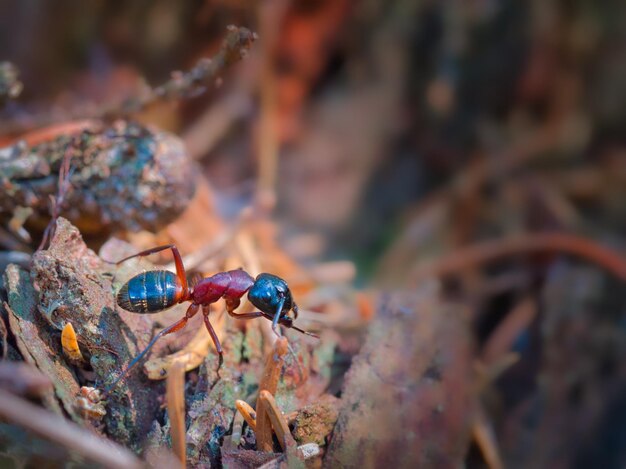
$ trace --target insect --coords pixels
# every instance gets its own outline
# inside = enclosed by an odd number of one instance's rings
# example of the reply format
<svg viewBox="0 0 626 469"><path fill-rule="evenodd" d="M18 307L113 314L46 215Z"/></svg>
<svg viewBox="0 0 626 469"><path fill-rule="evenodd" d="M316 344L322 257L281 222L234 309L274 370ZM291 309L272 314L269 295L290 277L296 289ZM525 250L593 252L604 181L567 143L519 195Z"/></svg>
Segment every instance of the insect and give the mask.
<svg viewBox="0 0 626 469"><path fill-rule="evenodd" d="M142 314L150 314L162 311L174 305L188 301L191 302L184 317L159 332L154 337L142 352L137 355L117 379L107 389L107 393L143 358L160 337L183 329L189 320L202 309L205 325L214 343L219 357L218 374L223 362L223 351L219 340L209 318L211 304L224 298L228 314L237 319L250 319L263 317L272 321L272 329L279 336L278 325L294 329L304 334L318 338L318 336L294 326L293 321L298 317L298 308L285 281L279 277L268 273L262 273L255 278L242 269L223 272L203 278L193 288L188 285L185 269L179 252L175 245L171 244L149 249L125 258L114 264L118 265L132 258L145 256L170 249L175 261L176 273L165 270L157 270L144 272L133 277L121 288L117 295L117 305L130 312ZM235 314L235 310L240 304L240 298L247 293L250 302L261 311ZM293 318L288 314L293 311Z"/></svg>

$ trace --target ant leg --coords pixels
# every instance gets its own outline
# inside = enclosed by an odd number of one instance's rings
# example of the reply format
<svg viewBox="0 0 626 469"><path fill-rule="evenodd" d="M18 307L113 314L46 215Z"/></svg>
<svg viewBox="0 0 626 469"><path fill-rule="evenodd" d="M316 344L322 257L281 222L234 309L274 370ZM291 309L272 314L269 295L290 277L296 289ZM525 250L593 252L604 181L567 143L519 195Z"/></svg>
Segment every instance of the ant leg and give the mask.
<svg viewBox="0 0 626 469"><path fill-rule="evenodd" d="M275 316L260 311L256 312L242 313L234 313L234 311L227 309L228 314L232 317L239 319L252 319L260 317L264 317L269 320L274 321ZM278 322L288 328L291 328L306 335L307 335L320 339L317 335L301 329L295 326L293 326L291 322L287 323ZM288 347L289 351L297 364L300 375L302 378L303 374L301 365L299 361L295 352L288 342ZM274 332L278 332L275 329Z"/></svg>
<svg viewBox="0 0 626 469"><path fill-rule="evenodd" d="M240 305L240 298L225 297L225 301L227 313L232 317L238 319L252 319L260 317L266 317L272 321L272 316L262 312L235 313L235 309Z"/></svg>
<svg viewBox="0 0 626 469"><path fill-rule="evenodd" d="M206 305L207 306L203 306L203 310L204 322L207 329L213 341L217 351L219 359L218 366L216 371L218 379L222 379L219 372L223 363L223 350L220 343L219 339L214 329L209 320L210 306Z"/></svg>
<svg viewBox="0 0 626 469"><path fill-rule="evenodd" d="M232 317L236 319L252 319L262 317L269 317L270 320L272 316L270 316L265 313L259 312L237 313L230 311L227 310L228 314Z"/></svg>
<svg viewBox="0 0 626 469"><path fill-rule="evenodd" d="M258 311L259 312L239 313L235 313L232 311L227 310L228 314L232 317L238 319L252 319L260 317L264 317L271 321L274 321L275 316L270 315L270 314ZM287 323L280 319L278 323L288 328L293 329L303 334L319 339L320 337L316 334L304 330L294 325L290 322Z"/></svg>
<svg viewBox="0 0 626 469"><path fill-rule="evenodd" d="M240 313L236 313L227 310L229 315L234 318L239 319L252 319L260 317L264 317L273 322L275 316L270 315L270 314L258 311L259 312ZM303 334L319 339L320 337L316 334L304 330L297 327L292 324L283 322L280 319L278 323L288 328L293 329Z"/></svg>
<svg viewBox="0 0 626 469"><path fill-rule="evenodd" d="M272 322L272 329L276 335L280 337L281 335L278 328L279 321L281 318L283 307L285 302L285 298L284 297L280 299L277 309L273 317Z"/></svg>
<svg viewBox="0 0 626 469"><path fill-rule="evenodd" d="M270 320L274 323L276 317L280 317L277 315L273 315L259 311L258 312L240 313L235 313L229 308L227 308L227 312L231 317L239 319L252 319L260 317L264 317ZM301 365L295 352L289 343L287 343L288 349L297 365L301 378L303 375ZM297 330L301 332L309 335L313 335L291 325L283 324L287 327L293 327ZM280 306L279 311L282 311L282 304L284 303L284 299ZM274 332L279 335L277 329L273 328Z"/></svg>
<svg viewBox="0 0 626 469"><path fill-rule="evenodd" d="M177 248L174 244L168 244L145 250L122 259L116 262L111 262L105 261L106 263L119 265L126 261L136 257L143 257L169 249L171 249L175 264L177 277L182 287L182 297L181 301L183 301L189 297L189 291L186 273L181 256Z"/></svg>
<svg viewBox="0 0 626 469"><path fill-rule="evenodd" d="M282 312L283 308L286 298L282 297L280 300L276 311L272 319L272 329L276 335L280 338L281 336L278 326L280 321L282 319ZM297 366L299 374L301 379L303 379L304 375L301 364L299 360L297 355L291 346L291 344L287 341L287 347Z"/></svg>
<svg viewBox="0 0 626 469"><path fill-rule="evenodd" d="M154 345L158 339L166 335L177 331L185 327L189 319L197 313L200 305L196 304L191 304L187 310L185 316L181 319L162 330L157 334L153 338L142 352L141 352L130 362L128 366L115 381L106 388L104 392L107 394L118 384L139 361L145 356Z"/></svg>
<svg viewBox="0 0 626 469"><path fill-rule="evenodd" d="M276 320L276 317L279 317L278 323L284 326L295 330L303 334L319 339L320 337L316 334L303 330L293 325L291 319L287 322L279 316L269 314L261 311L244 313L235 313L234 310L239 304L239 300L226 298L227 313L234 318L243 320L252 319L260 317L264 317L273 322L273 324ZM294 312L296 319L298 314L298 306L294 303L292 309ZM276 330L273 326L273 329L276 333ZM282 303L280 309L282 311Z"/></svg>

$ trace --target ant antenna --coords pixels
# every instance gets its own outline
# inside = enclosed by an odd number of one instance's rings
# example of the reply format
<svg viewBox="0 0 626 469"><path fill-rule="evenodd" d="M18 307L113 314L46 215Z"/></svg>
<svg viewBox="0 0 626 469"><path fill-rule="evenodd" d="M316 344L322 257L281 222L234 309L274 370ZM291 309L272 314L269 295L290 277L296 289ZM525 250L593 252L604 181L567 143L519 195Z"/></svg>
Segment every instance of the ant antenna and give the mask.
<svg viewBox="0 0 626 469"><path fill-rule="evenodd" d="M290 328L295 330L306 335L319 339L320 339L320 336L316 334L303 330L297 327L292 325Z"/></svg>

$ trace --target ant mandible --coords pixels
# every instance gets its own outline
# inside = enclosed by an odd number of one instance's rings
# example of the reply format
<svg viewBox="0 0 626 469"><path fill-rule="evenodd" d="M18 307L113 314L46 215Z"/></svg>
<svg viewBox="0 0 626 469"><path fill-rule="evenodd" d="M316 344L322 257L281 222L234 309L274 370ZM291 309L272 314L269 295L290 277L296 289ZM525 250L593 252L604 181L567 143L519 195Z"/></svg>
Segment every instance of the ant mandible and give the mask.
<svg viewBox="0 0 626 469"><path fill-rule="evenodd" d="M120 290L117 295L117 305L130 312L142 314L156 313L183 302L192 301L184 317L159 332L150 342L130 363L122 373L107 389L107 394L143 358L159 338L184 328L189 320L202 308L204 323L214 343L219 357L218 374L223 362L223 351L216 333L209 319L210 305L223 297L229 315L237 319L250 319L262 317L272 320L272 328L278 336L278 324L317 338L318 336L294 326L293 321L298 317L298 308L285 281L277 276L266 273L259 274L255 279L242 269L217 273L213 276L202 278L193 288L188 285L185 269L179 252L175 245L168 244L143 251L125 258L115 263L117 265L136 257L141 257L169 249L171 250L175 261L176 273L165 270L158 270L143 272L131 278ZM235 314L234 310L240 305L240 299L247 291L250 302L261 311ZM289 311L293 311L294 318L288 316Z"/></svg>

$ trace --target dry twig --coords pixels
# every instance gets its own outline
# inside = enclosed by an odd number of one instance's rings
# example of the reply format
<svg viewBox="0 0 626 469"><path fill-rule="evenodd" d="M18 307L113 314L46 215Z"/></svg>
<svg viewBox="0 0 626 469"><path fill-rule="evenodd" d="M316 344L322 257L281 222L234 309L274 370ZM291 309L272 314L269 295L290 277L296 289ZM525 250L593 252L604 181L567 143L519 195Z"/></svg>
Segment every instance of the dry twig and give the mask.
<svg viewBox="0 0 626 469"><path fill-rule="evenodd" d="M287 420L278 407L273 395L266 390L262 390L259 394L259 402L262 402L273 429L277 436L281 448L286 452L288 447L295 448L296 444L295 440L291 434L288 425Z"/></svg>
<svg viewBox="0 0 626 469"><path fill-rule="evenodd" d="M529 234L479 243L450 253L432 262L418 265L411 274L411 280L418 281L430 277L439 277L448 275L508 256L533 252L561 252L571 254L595 263L604 268L622 280L626 282L626 262L621 254L598 244L591 240L579 236L562 233L540 233L536 234Z"/></svg>
<svg viewBox="0 0 626 469"><path fill-rule="evenodd" d="M36 367L27 364L23 362L16 362L4 360L0 363L0 388L11 392L11 393L28 397L40 397L54 388L49 377L40 372Z"/></svg>
<svg viewBox="0 0 626 469"><path fill-rule="evenodd" d="M475 441L482 453L488 468L491 469L502 469L504 465L498 449L497 442L493 429L483 410L479 407L477 410L475 420L472 426L472 435Z"/></svg>
<svg viewBox="0 0 626 469"><path fill-rule="evenodd" d="M266 390L262 390L259 394L259 402L263 402L263 406L266 410L268 416L273 430L277 437L283 451L287 451L287 448L296 448L296 442L291 433L289 427L290 417L295 418L294 414L298 412L288 415L284 415L278 406L273 395ZM257 435L258 440L256 413L249 404L241 400L236 400L236 406L240 413L251 428Z"/></svg>
<svg viewBox="0 0 626 469"><path fill-rule="evenodd" d="M51 206L50 211L51 219L46 227L41 241L37 250L42 250L54 235L56 228L56 223L59 216L68 192L71 186L70 181L71 174L70 165L73 151L78 144L79 136L74 136L71 143L66 148L58 174L57 189L56 197L50 196Z"/></svg>
<svg viewBox="0 0 626 469"><path fill-rule="evenodd" d="M512 309L489 337L484 346L481 353L483 361L488 365L494 363L498 358L503 356L511 347L516 338L532 323L538 312L535 300L531 297L526 297L517 304Z"/></svg>
<svg viewBox="0 0 626 469"><path fill-rule="evenodd" d="M158 101L183 99L202 93L207 85L212 84L224 70L228 66L246 56L253 42L257 39L257 35L246 28L233 26L231 25L219 51L212 59L203 58L188 72L175 72L169 81L153 89L149 90L141 96L128 99L118 108L106 110L103 116L110 118L122 114L127 114L141 111L150 105Z"/></svg>
<svg viewBox="0 0 626 469"><path fill-rule="evenodd" d="M0 389L0 417L4 420L18 425L83 456L87 459L109 468L143 468L141 462L130 452L124 448L93 434L63 418L34 405L29 402L6 391Z"/></svg>
<svg viewBox="0 0 626 469"><path fill-rule="evenodd" d="M493 360L491 363L487 364L480 360L476 360L474 366L477 375L474 386L478 394L483 391L493 383L506 371L520 360L520 355L515 352L509 352Z"/></svg>
<svg viewBox="0 0 626 469"><path fill-rule="evenodd" d="M280 0L258 3L259 24L262 37L261 46L263 50L261 72L261 110L259 122L258 141L258 156L259 160L258 187L260 198L275 199L276 182L278 163L278 135L276 78L274 68L274 52L278 39L278 30L276 26L284 16L288 2Z"/></svg>
<svg viewBox="0 0 626 469"><path fill-rule="evenodd" d="M244 418L240 411L239 413L235 413L233 421L231 435L229 439L225 439L224 445L224 449L230 451L237 448L241 440ZM236 401L236 404L240 401Z"/></svg>
<svg viewBox="0 0 626 469"><path fill-rule="evenodd" d="M185 414L185 394L184 390L185 380L185 364L179 360L175 360L170 367L166 384L166 393L167 405L170 422L170 433L173 450L180 462L182 468L186 467L186 437Z"/></svg>
<svg viewBox="0 0 626 469"><path fill-rule="evenodd" d="M259 385L259 397L257 400L256 408L257 418L256 422L257 428L257 447L259 451L271 452L273 448L271 426L271 422L267 412L267 403L261 399L261 395L262 391L266 391L273 395L276 393L278 383L284 361L284 357L288 350L288 342L286 338L282 337L276 341L273 351L267 358L263 376Z"/></svg>

